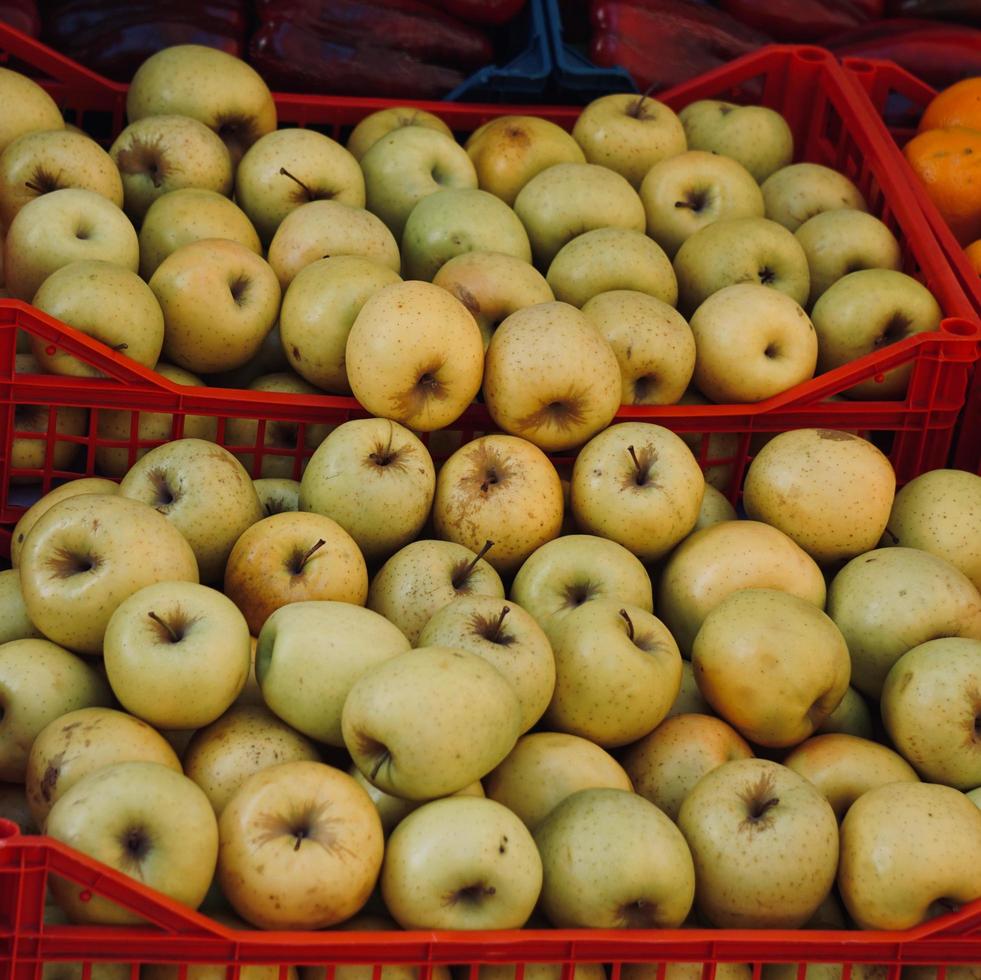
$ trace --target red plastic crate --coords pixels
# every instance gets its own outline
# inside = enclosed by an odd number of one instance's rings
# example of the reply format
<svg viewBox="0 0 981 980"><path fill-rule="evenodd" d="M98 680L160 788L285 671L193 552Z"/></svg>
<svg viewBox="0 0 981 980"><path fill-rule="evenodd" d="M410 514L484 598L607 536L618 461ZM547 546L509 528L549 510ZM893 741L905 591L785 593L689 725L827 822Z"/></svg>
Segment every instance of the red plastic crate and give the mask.
<svg viewBox="0 0 981 980"><path fill-rule="evenodd" d="M946 462L971 367L978 355L978 327L973 309L943 257L921 213L908 201L902 179L867 126L867 106L831 55L818 48L777 46L757 52L692 82L658 95L677 109L697 98L722 97L765 104L783 112L794 132L798 158L839 168L858 184L873 210L893 229L903 246L904 270L920 277L936 296L948 318L940 331L906 340L758 404L622 408L619 419L651 419L681 432L706 432L718 437L702 440L699 460L734 501L757 434L813 425L854 430L876 440L890 456L900 482ZM310 425L338 423L363 412L352 398L277 396L219 389L183 389L22 304L0 300L0 523L14 522L31 498L21 485L33 482L33 496L65 478L96 473L96 450L106 442L98 436L98 414L117 408L132 412L131 438L114 444L136 450L136 412L165 411L175 414L173 438L183 434L183 418L192 413L218 418L218 442L241 452L259 447L249 458L254 475L260 475L263 456L286 456L284 475L296 476L315 447L304 443ZM16 63L34 65L59 103L85 127L110 137L124 124L125 86L101 78L30 39L0 25L0 50ZM384 100L291 95L276 95L280 118L283 123L314 126L339 138L363 115L390 104ZM100 367L109 381L18 375L14 363L15 327L34 333ZM908 363L915 365L907 396L901 401L862 402L828 401L858 381L879 376L890 367ZM427 103L461 134L516 107L446 103ZM456 427L452 438L437 434L429 440L435 456L444 456L464 439L490 427L482 406L474 405ZM57 434L53 408L70 405L91 409L83 432ZM15 466L11 453L14 438L35 440L43 449L41 463ZM579 110L573 107L522 107L571 128ZM22 422L28 406L50 406L44 431L27 433ZM293 443L263 451L264 433L272 426L279 435L292 433ZM250 418L259 425L247 446L229 419ZM56 464L53 451L58 443L78 446L70 465Z"/></svg>
<svg viewBox="0 0 981 980"><path fill-rule="evenodd" d="M560 963L568 980L576 963L606 963L617 980L623 963L704 962L704 980L712 980L718 963L751 963L757 980L764 962L795 962L802 980L807 963L842 963L846 980L853 964L882 964L889 980L898 980L901 966L916 964L943 966L981 962L981 902L903 933L868 932L684 930L656 931L536 930L483 933L273 933L229 930L46 838L8 836L0 842L0 978L38 980L46 963L83 962L82 980L89 980L93 962L131 963L134 980L141 962L216 963L228 967L231 980L246 963L280 964L280 980L289 964L369 964L377 980L384 964L416 965L426 980L436 964L462 965L475 980L480 964L517 963L519 980L527 963ZM784 113L796 135L798 159L833 165L852 177L903 244L905 270L923 278L948 315L940 331L907 340L755 405L623 409L620 418L655 420L680 432L707 432L719 437L722 450L703 441L702 466L729 466L727 489L735 496L756 435L810 425L859 430L883 443L902 482L945 461L977 351L981 328L920 213L906 198L902 180L866 124L867 108L829 53L813 48L773 47L660 96L677 108L696 98L721 97L764 103ZM363 412L352 399L323 396L308 398L177 386L20 302L2 302L0 317L0 522L11 522L21 513L19 479L33 495L63 479L95 472L99 412L121 410L131 413L131 435L117 444L135 453L135 422L140 410L174 414L173 436L181 435L185 417L203 414L217 419L219 441L237 451L252 450L254 471L263 456L284 456L295 474L312 450L303 443L309 426L339 422ZM22 36L0 28L0 50L52 77L47 87L79 123L109 139L123 124L125 88L99 79ZM147 927L116 929L44 924L48 875L60 875L87 892L112 898L145 917ZM337 137L366 113L389 104L379 100L276 96L282 122L315 126ZM17 330L23 330L81 357L104 372L104 380L21 375L15 369ZM902 401L854 402L827 400L852 385L904 363L914 364L908 395ZM429 103L460 133L514 107ZM73 406L88 410L86 426L78 435L57 435L52 407ZM43 450L40 466L13 468L10 451L15 437L36 439ZM484 409L475 404L453 429L461 439L488 426ZM46 428L28 434L16 416L36 405L49 406ZM263 432L280 424L293 433L293 445L262 450ZM79 457L72 468L55 469L53 453L58 442L77 445ZM227 431L234 419L253 420L258 427L250 442L232 442ZM571 127L577 108L522 108ZM449 451L442 434L430 436L435 456ZM0 825L0 838L14 829Z"/></svg>
<svg viewBox="0 0 981 980"><path fill-rule="evenodd" d="M897 150L915 135L920 116L937 91L893 62L882 60L847 58L843 62L846 69L860 84L871 101L879 126L894 142L889 148L893 153L895 165L907 183L912 197L924 214L946 257L977 312L981 315L981 279L971 266L962 248L902 155ZM976 372L964 410L962 423L956 438L953 460L955 466L981 474L981 372Z"/></svg>
<svg viewBox="0 0 981 980"><path fill-rule="evenodd" d="M703 980L712 980L720 963L749 964L757 980L765 963L797 963L800 980L808 964L843 964L842 980L848 980L859 964L884 967L883 980L898 980L903 966L926 965L937 968L936 980L944 980L946 966L981 963L981 901L904 932L872 931L867 932L684 929L672 930L530 930L499 932L260 932L233 929L179 905L130 878L51 839L16 835L16 825L0 820L0 979L5 980L39 980L43 967L59 962L84 964L80 977L87 980L95 963L131 963L131 978L137 980L141 963L216 964L226 967L228 980L237 980L242 966L256 964L280 966L279 980L285 980L288 966L326 965L326 980L333 980L335 967L354 963L373 967L372 979L379 980L383 965L418 967L419 980L429 980L435 965L466 967L457 977L476 980L483 964L516 964L515 980L522 980L524 966L536 963L562 964L562 980L570 980L576 964L604 963L610 980L619 980L622 965L629 963L661 963L656 980L663 980L667 963L703 963ZM72 882L81 893L109 898L145 919L147 925L121 928L45 924L45 899L51 875Z"/></svg>

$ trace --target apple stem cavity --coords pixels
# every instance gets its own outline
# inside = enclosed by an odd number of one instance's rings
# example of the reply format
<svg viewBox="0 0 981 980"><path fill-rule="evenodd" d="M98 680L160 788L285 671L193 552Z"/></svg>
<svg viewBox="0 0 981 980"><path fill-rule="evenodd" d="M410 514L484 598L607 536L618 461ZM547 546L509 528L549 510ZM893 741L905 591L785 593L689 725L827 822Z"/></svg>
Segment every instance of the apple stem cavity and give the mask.
<svg viewBox="0 0 981 980"><path fill-rule="evenodd" d="M455 589L459 590L464 587L478 564L494 545L493 541L487 540L475 557L454 575L451 581Z"/></svg>
<svg viewBox="0 0 981 980"><path fill-rule="evenodd" d="M310 201L315 200L315 196L313 192L304 182L288 171L285 167L280 167L279 174L285 176L294 181L306 194Z"/></svg>
<svg viewBox="0 0 981 980"><path fill-rule="evenodd" d="M394 427L390 420L387 444L382 448L377 448L369 454L369 459L378 466L388 466L395 459L397 454L393 452L392 445L394 433Z"/></svg>
<svg viewBox="0 0 981 980"><path fill-rule="evenodd" d="M619 611L619 615L624 619L627 625L628 632L628 636L631 641L634 641L635 635L633 623L626 609L621 608Z"/></svg>
<svg viewBox="0 0 981 980"><path fill-rule="evenodd" d="M497 891L495 887L482 883L478 883L473 885L464 887L449 895L444 903L447 905L454 905L458 903L462 903L476 905L481 903L484 898L495 895Z"/></svg>
<svg viewBox="0 0 981 980"><path fill-rule="evenodd" d="M182 633L176 630L168 623L152 610L148 612L148 617L158 625L167 635L172 643L178 643L182 638Z"/></svg>
<svg viewBox="0 0 981 980"><path fill-rule="evenodd" d="M326 541L321 538L311 547L305 553L295 552L290 567L293 574L298 575L302 573L307 563L317 551L325 545Z"/></svg>

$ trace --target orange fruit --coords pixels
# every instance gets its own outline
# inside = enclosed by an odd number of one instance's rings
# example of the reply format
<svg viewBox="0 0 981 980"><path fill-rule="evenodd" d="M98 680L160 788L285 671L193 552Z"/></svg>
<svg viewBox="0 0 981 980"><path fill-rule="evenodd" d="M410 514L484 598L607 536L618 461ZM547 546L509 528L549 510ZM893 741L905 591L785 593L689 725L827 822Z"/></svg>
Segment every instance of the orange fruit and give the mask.
<svg viewBox="0 0 981 980"><path fill-rule="evenodd" d="M960 243L964 245L981 238L981 132L961 127L926 130L908 142L904 148L904 154L934 203Z"/></svg>
<svg viewBox="0 0 981 980"><path fill-rule="evenodd" d="M981 240L978 240L967 246L965 250L970 265L979 277L981 277Z"/></svg>
<svg viewBox="0 0 981 980"><path fill-rule="evenodd" d="M918 131L948 128L958 126L981 130L981 75L960 81L938 93L927 107L920 121Z"/></svg>

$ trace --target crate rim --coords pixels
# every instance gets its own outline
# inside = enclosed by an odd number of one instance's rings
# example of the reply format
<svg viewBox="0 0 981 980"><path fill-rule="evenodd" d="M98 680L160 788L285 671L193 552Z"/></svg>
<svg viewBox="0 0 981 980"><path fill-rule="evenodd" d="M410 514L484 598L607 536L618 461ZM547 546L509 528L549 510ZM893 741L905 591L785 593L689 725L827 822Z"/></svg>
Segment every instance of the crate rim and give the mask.
<svg viewBox="0 0 981 980"><path fill-rule="evenodd" d="M32 880L30 901L5 889L6 903L0 897L0 941L8 928L13 937L24 933L23 918L43 910L47 875L59 874L95 894L141 906L138 911L156 916L158 928L35 924L32 942L36 961L82 959L94 962L119 962L127 946L144 961L179 962L272 964L282 960L303 962L307 950L330 955L342 963L420 963L433 964L537 962L645 962L653 960L720 962L794 962L922 964L952 966L967 962L963 957L981 957L981 899L905 930L651 929L644 930L546 929L475 931L269 931L235 928L184 906L119 871L44 835L23 835L16 823L0 819L0 875L19 873L22 881ZM20 922L5 922L12 908ZM183 939L193 948L176 948Z"/></svg>

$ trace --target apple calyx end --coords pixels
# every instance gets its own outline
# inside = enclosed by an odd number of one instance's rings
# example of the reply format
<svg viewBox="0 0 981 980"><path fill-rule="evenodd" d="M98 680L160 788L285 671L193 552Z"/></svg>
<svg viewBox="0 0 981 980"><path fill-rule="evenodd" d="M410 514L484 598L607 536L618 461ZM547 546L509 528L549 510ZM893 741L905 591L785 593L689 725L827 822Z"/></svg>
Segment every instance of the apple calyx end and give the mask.
<svg viewBox="0 0 981 980"><path fill-rule="evenodd" d="M480 882L459 889L446 895L442 904L447 908L458 904L479 905L485 898L494 896L497 890L494 886Z"/></svg>
<svg viewBox="0 0 981 980"><path fill-rule="evenodd" d="M634 929L657 928L662 924L659 920L657 904L642 897L626 903L617 908L616 917L619 923L623 928Z"/></svg>

